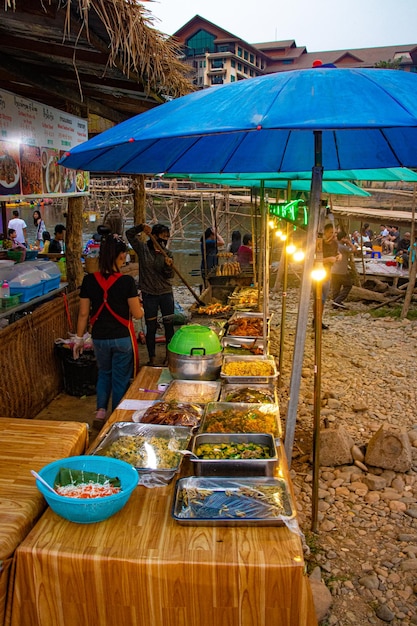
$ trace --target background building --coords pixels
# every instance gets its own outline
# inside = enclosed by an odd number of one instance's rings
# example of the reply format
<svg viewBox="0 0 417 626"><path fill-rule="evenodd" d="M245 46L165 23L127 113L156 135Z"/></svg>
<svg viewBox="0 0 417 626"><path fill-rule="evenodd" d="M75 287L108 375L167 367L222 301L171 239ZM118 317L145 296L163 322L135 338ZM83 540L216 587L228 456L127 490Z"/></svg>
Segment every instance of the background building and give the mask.
<svg viewBox="0 0 417 626"><path fill-rule="evenodd" d="M250 44L200 16L198 14L172 35L180 45L184 55L182 60L191 67L192 81L200 89L215 85L229 83L248 78L288 70L310 68L315 60L320 59L324 64L331 63L339 67L358 67L393 66L405 71L417 72L417 44L346 50L324 51L309 53L306 47L298 47L294 40Z"/></svg>

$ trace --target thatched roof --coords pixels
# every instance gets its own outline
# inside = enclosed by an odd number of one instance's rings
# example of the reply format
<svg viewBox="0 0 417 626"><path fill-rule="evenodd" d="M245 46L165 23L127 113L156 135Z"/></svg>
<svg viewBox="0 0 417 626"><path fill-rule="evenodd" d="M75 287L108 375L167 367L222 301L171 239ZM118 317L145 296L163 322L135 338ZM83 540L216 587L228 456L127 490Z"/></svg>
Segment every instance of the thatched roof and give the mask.
<svg viewBox="0 0 417 626"><path fill-rule="evenodd" d="M186 76L190 69L179 60L179 51L174 41L155 28L151 12L136 0L15 0L6 0L0 8L0 87L10 91L68 111L85 116L90 113L118 122L150 108L163 101L183 95L194 89Z"/></svg>

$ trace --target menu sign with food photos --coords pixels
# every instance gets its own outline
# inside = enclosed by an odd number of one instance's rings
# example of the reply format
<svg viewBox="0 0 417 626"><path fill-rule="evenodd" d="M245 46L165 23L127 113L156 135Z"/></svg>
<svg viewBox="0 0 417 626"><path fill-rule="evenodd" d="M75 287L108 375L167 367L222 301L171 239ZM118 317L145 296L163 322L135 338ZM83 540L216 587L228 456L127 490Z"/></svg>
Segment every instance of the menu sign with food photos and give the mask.
<svg viewBox="0 0 417 626"><path fill-rule="evenodd" d="M89 172L71 170L58 165L59 159L72 148L88 140L88 129L87 120L71 115L54 108L0 89L0 200L16 199L19 195L28 198L50 197L65 195L83 195L89 192Z"/></svg>

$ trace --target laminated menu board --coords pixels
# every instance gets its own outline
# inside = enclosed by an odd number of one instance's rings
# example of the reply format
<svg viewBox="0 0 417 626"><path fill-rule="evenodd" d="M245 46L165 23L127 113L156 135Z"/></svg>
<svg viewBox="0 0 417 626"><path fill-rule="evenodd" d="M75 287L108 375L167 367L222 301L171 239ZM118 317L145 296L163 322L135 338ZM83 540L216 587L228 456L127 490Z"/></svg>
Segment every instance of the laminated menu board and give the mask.
<svg viewBox="0 0 417 626"><path fill-rule="evenodd" d="M88 124L86 120L43 104L0 89L0 199L7 201L23 196L27 198L52 197L60 195L82 195L89 192L89 172L70 170L57 164L66 151L88 140Z"/></svg>

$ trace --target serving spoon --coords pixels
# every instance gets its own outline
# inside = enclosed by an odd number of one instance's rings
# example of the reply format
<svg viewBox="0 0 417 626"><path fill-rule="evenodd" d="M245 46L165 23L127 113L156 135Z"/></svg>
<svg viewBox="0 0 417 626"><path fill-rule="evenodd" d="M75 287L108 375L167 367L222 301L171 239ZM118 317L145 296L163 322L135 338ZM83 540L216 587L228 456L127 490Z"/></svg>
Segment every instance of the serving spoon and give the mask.
<svg viewBox="0 0 417 626"><path fill-rule="evenodd" d="M32 470L30 470L32 475L44 485L48 490L56 495L59 495L57 491L46 482L36 471Z"/></svg>

